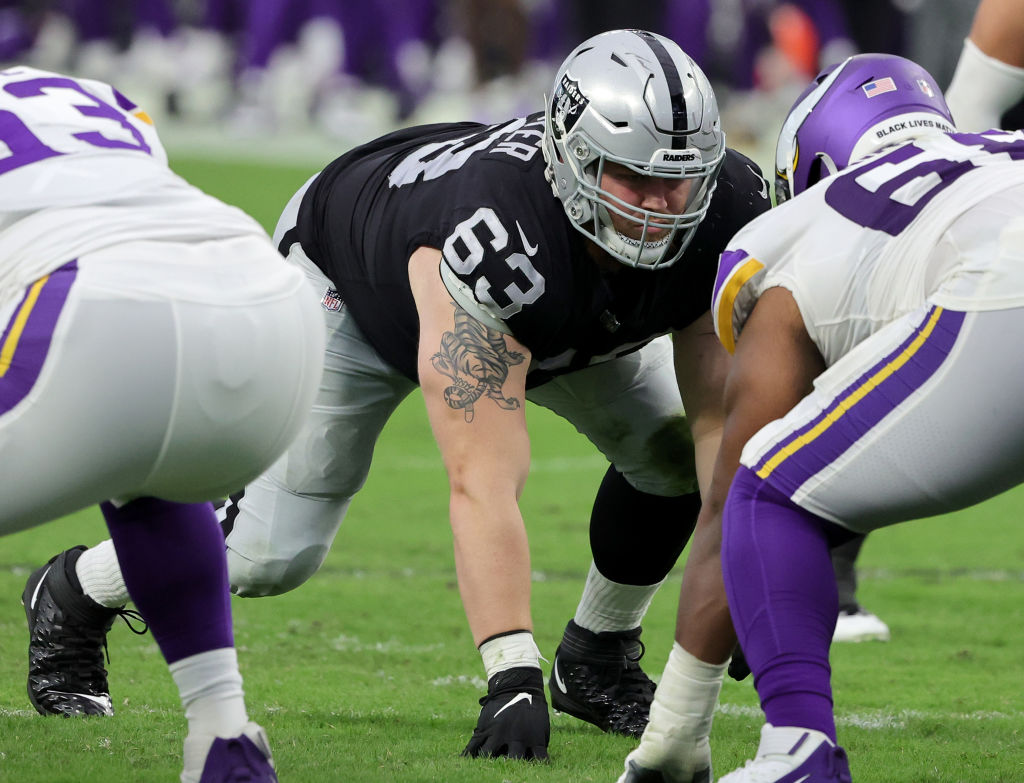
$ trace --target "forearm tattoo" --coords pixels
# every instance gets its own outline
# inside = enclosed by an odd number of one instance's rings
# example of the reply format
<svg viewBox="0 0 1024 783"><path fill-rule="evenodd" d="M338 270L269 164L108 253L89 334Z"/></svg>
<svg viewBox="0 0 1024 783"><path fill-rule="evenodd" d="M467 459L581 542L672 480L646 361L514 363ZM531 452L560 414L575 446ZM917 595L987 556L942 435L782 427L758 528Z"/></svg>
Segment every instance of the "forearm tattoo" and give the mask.
<svg viewBox="0 0 1024 783"><path fill-rule="evenodd" d="M440 350L431 357L432 365L437 372L450 378L453 383L444 390L445 403L454 410L464 410L465 421L471 422L475 414L474 405L483 396L489 397L501 408L508 410L518 409L521 404L519 398L503 396L502 388L508 376L510 366L521 364L524 360L523 354L508 350L503 333L490 328L471 316L456 303L451 302L455 309L454 330L444 332L441 338Z"/></svg>

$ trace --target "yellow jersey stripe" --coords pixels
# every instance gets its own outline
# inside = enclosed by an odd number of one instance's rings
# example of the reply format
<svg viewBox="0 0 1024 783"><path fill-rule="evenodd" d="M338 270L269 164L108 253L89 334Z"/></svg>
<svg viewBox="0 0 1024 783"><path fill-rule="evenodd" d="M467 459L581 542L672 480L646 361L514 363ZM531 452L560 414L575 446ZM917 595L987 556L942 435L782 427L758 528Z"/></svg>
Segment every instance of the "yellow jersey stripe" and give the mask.
<svg viewBox="0 0 1024 783"><path fill-rule="evenodd" d="M734 353L735 347L735 341L733 327L733 310L736 297L744 285L756 274L764 268L764 264L750 256L744 263L734 270L721 292L718 303L717 314L718 329L720 340L730 354Z"/></svg>
<svg viewBox="0 0 1024 783"><path fill-rule="evenodd" d="M10 368L19 341L32 310L37 302L40 292L49 279L49 274L35 282L31 287L26 297L14 319L7 338L0 348L0 379L4 376Z"/></svg>

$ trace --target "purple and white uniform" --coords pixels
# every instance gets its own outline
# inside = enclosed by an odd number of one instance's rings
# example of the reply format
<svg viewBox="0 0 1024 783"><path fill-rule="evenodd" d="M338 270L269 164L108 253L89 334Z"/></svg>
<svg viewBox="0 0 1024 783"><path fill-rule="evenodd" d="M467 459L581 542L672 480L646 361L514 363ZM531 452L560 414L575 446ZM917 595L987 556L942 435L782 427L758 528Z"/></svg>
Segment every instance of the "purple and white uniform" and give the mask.
<svg viewBox="0 0 1024 783"><path fill-rule="evenodd" d="M1024 133L992 132L984 134L932 134L875 155L829 178L739 231L721 258L712 307L719 339L731 350L759 296L770 287L784 287L794 295L809 335L828 365L811 392L790 413L764 427L745 446L740 463L811 513L861 532L970 505L1024 481L1024 401L1018 392L1024 383L1024 357L1014 347L1024 335Z"/></svg>
<svg viewBox="0 0 1024 783"><path fill-rule="evenodd" d="M204 194L173 173L150 121L134 104L108 85L18 66L0 73L0 222L0 471L6 483L0 510L0 534L27 527L106 499L151 496L185 503L213 499L257 475L286 446L304 417L320 374L321 328L313 296L301 273L284 263L259 225L241 211Z"/></svg>

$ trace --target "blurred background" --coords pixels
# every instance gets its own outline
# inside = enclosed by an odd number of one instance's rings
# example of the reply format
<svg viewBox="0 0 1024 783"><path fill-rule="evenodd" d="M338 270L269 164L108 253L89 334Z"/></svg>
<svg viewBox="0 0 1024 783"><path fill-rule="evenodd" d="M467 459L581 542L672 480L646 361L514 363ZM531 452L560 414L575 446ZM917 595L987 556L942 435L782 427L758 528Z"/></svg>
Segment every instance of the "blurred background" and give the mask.
<svg viewBox="0 0 1024 783"><path fill-rule="evenodd" d="M717 90L729 145L753 153L762 165L772 162L770 151L783 116L802 87L822 67L860 50L905 54L928 68L943 88L948 85L978 0L521 0L0 0L0 60L101 79L115 85L153 115L169 147L205 148L226 155L329 159L344 149L402 125L451 120L499 121L540 109L557 65L576 43L602 30L628 26L646 29L674 38L705 71Z"/></svg>

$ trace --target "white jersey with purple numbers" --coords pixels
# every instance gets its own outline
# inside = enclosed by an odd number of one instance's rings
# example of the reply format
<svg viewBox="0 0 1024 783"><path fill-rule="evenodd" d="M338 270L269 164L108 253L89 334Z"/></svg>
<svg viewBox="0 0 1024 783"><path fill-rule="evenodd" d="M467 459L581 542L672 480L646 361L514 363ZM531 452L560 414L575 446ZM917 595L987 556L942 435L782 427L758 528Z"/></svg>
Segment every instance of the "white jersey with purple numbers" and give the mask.
<svg viewBox="0 0 1024 783"><path fill-rule="evenodd" d="M722 343L731 350L760 293L780 285L794 294L809 334L830 366L880 328L928 301L958 311L994 310L1024 305L1024 263L999 250L999 235L972 236L969 220L954 233L948 230L968 209L994 194L1024 187L1024 133L993 132L984 134L935 134L871 157L826 180L751 223L736 234L721 258L713 298L714 323ZM1011 221L1005 231L1024 232L1024 213L1016 223Z"/></svg>
<svg viewBox="0 0 1024 783"><path fill-rule="evenodd" d="M47 272L84 253L134 239L185 241L263 234L255 220L190 186L167 167L167 156L147 115L113 87L93 80L73 78L26 67L15 67L0 71L0 302Z"/></svg>
<svg viewBox="0 0 1024 783"><path fill-rule="evenodd" d="M760 294L776 285L792 291L807 329L828 365L810 392L784 416L763 426L744 446L740 464L810 512L859 532L962 508L1024 482L1024 398L1018 393L1024 381L1024 353L1005 349L1024 341L1024 133L995 133L925 137L879 155L830 178L750 224L735 236L720 263L713 306L719 338L731 350Z"/></svg>

